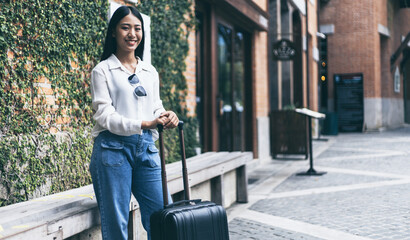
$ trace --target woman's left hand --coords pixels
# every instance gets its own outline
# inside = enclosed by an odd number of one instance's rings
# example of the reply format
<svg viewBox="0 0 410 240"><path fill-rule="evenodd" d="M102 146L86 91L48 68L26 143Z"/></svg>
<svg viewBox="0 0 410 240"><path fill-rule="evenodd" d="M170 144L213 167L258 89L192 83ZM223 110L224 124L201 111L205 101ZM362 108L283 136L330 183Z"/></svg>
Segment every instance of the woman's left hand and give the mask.
<svg viewBox="0 0 410 240"><path fill-rule="evenodd" d="M160 116L160 118L165 118L164 129L176 128L174 127L178 126L179 120L179 119L176 114L172 111L164 111Z"/></svg>

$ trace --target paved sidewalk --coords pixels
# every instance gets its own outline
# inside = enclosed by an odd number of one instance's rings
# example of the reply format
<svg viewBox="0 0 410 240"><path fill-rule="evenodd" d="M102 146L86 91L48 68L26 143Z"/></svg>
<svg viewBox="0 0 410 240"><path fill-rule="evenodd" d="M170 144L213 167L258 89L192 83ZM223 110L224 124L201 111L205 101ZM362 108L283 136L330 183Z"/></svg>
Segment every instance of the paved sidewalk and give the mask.
<svg viewBox="0 0 410 240"><path fill-rule="evenodd" d="M342 133L337 136L321 136L329 141L313 141L314 167L317 171L326 171L324 176L296 176L296 173L308 171L309 165L309 160L271 160L253 170L248 176L251 182L249 189L249 204L236 204L228 209L229 226L231 240L263 239L261 240L276 239L313 240L323 239L342 240L396 239L401 240L410 239L410 126L402 128L380 132L360 133Z"/></svg>

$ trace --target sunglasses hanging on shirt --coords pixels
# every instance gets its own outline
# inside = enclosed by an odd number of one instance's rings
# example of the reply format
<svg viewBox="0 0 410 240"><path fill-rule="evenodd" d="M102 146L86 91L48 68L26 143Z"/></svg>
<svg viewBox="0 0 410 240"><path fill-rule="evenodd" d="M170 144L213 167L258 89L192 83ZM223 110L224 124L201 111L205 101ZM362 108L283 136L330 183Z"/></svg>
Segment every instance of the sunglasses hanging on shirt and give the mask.
<svg viewBox="0 0 410 240"><path fill-rule="evenodd" d="M147 94L145 90L142 86L137 86L134 90L134 95L138 97L147 96ZM136 74L132 74L129 78L128 76L128 82L129 80L130 84L138 84L140 81Z"/></svg>

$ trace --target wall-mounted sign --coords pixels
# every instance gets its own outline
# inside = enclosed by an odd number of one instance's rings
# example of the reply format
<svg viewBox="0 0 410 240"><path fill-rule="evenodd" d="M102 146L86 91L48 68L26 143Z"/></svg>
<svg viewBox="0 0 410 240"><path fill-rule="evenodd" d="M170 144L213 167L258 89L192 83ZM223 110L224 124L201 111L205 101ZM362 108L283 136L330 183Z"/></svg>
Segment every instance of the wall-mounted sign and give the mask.
<svg viewBox="0 0 410 240"><path fill-rule="evenodd" d="M272 51L274 60L284 61L293 60L293 59L296 55L297 54L295 48L293 44L294 43L287 39L282 39L278 41L274 43L273 44Z"/></svg>
<svg viewBox="0 0 410 240"><path fill-rule="evenodd" d="M364 118L363 75L361 72L356 74L335 74L334 77L335 99L335 106L338 116L338 128L340 132L360 132L363 130Z"/></svg>

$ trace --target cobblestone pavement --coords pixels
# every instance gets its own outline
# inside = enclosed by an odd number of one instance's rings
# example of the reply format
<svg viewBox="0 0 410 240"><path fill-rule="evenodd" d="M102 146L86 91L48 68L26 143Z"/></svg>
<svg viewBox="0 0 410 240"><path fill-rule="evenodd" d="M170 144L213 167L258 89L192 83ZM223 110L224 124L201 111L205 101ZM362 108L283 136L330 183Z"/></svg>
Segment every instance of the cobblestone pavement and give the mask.
<svg viewBox="0 0 410 240"><path fill-rule="evenodd" d="M309 161L303 160L269 160L252 170L248 176L251 183L249 187L249 204L236 204L228 209L230 236L231 240L261 239L276 239L315 240L319 239L342 240L367 240L371 239L386 240L401 240L410 239L410 126L397 129L380 132L360 133L342 133L336 136L321 136L322 140L313 140L314 168L318 171L323 171L327 173L321 176L296 176L297 173L306 172L309 167Z"/></svg>

